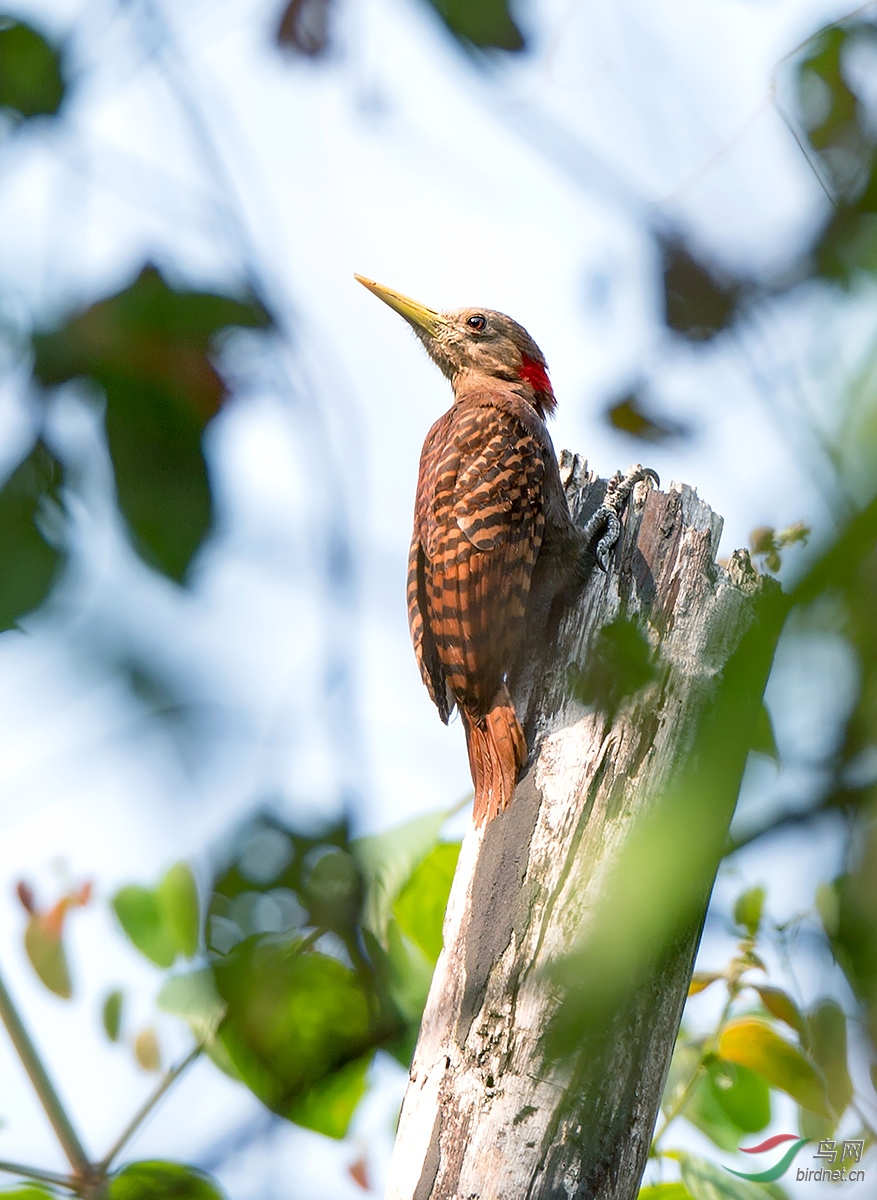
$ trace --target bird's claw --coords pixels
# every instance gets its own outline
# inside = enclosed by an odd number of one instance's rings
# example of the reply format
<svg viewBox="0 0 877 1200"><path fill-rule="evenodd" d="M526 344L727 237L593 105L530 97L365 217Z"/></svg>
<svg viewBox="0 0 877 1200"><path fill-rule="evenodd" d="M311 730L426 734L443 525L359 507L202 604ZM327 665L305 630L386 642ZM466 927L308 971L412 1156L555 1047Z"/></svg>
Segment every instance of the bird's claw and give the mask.
<svg viewBox="0 0 877 1200"><path fill-rule="evenodd" d="M655 486L660 486L659 477L653 469L637 464L623 474L619 471L609 481L603 503L590 518L584 531L585 540L590 545L598 533L602 531L594 551L597 564L604 572L608 570L610 552L617 541L621 530L620 513L636 484L647 479L651 480Z"/></svg>

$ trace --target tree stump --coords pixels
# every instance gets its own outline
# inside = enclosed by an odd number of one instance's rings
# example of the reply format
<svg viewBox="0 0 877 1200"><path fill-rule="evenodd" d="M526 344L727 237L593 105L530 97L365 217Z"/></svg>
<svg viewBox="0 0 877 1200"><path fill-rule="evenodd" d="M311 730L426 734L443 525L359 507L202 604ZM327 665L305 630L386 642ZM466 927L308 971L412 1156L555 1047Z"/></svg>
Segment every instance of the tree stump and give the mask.
<svg viewBox="0 0 877 1200"><path fill-rule="evenodd" d="M749 744L745 716L758 711L778 625L763 616L776 587L753 571L747 551L736 551L725 569L714 563L723 521L686 485L672 484L666 494L640 483L630 500L608 573L594 570L556 619L549 645L534 646L511 685L532 751L511 806L485 829L471 828L464 841L445 919L444 947L432 981L401 1114L386 1200L628 1200L637 1193L687 990L706 907L734 806ZM560 468L573 514L583 525L607 488L576 456L563 452ZM734 654L739 664L730 705L721 699ZM654 869L662 882L653 896L638 883ZM562 1053L550 1052L550 1034L560 1020ZM742 645L760 624L765 627L757 643ZM599 955L616 948L618 961Z"/></svg>

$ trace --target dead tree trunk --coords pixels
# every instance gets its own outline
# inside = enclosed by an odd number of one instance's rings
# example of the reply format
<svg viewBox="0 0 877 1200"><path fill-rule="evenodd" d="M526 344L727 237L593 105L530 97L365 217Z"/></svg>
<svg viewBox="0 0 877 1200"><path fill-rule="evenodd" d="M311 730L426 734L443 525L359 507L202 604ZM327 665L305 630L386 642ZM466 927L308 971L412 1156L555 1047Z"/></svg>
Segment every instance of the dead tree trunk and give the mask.
<svg viewBox="0 0 877 1200"><path fill-rule="evenodd" d="M534 753L510 808L484 830L471 829L464 842L444 925L444 945L427 1002L398 1131L386 1200L631 1200L641 1178L705 913L745 760L746 734L720 727L758 709L772 650L772 632L750 649L731 705L721 712L719 698L732 658L759 621L771 591L740 550L724 570L714 564L722 520L688 487L673 484L667 494L637 486L608 574L595 571L556 624L551 650L531 657L514 683L515 700ZM569 996L551 970L590 936L637 959L637 969L621 977L622 991L603 988L608 969L599 956L579 960L578 993L603 997L570 1031ZM606 488L566 451L560 463L572 510L584 522ZM641 870L632 850L638 831L642 848L666 859L667 888L625 908ZM625 637L645 649L650 671L625 668ZM551 1055L545 1035L567 1013L565 1052ZM644 838L641 832L665 810L672 822ZM620 661L606 653L621 630ZM655 924L651 902L670 914Z"/></svg>

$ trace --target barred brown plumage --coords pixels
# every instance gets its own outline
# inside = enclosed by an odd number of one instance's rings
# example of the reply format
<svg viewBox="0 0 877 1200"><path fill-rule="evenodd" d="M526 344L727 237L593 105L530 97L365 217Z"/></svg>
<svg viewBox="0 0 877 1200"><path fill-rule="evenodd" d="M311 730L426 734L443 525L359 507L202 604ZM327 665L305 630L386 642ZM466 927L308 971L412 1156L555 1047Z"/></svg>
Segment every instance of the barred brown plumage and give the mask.
<svg viewBox="0 0 877 1200"><path fill-rule="evenodd" d="M358 275L358 280L406 318L452 384L455 403L429 430L421 456L407 586L410 630L421 675L445 723L457 705L465 730L475 794L474 815L477 824L492 819L509 804L529 751L506 682L519 659L532 612L574 576L582 551L582 534L573 526L544 417L556 407L544 359L530 335L508 316L485 309L438 313Z"/></svg>

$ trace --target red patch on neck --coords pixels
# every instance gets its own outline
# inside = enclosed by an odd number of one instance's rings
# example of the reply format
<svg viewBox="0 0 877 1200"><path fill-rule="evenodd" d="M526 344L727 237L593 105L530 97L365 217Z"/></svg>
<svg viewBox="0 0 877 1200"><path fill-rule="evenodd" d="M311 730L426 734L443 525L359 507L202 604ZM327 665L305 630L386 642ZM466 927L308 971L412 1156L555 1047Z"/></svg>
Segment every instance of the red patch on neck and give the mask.
<svg viewBox="0 0 877 1200"><path fill-rule="evenodd" d="M553 401L553 392L546 368L543 364L524 353L519 371L520 378L530 384L536 393L544 395L549 401Z"/></svg>

